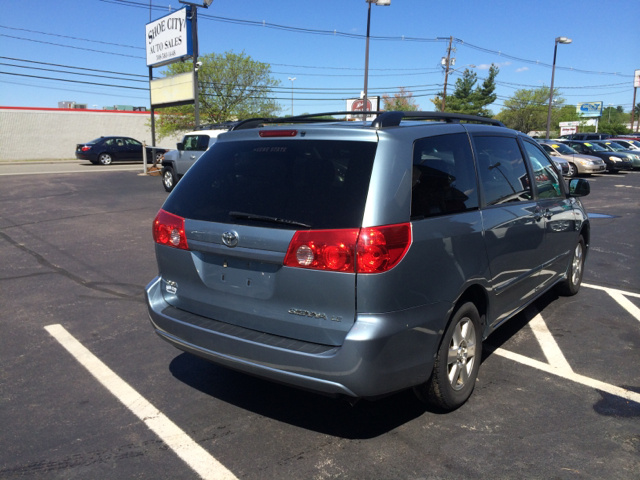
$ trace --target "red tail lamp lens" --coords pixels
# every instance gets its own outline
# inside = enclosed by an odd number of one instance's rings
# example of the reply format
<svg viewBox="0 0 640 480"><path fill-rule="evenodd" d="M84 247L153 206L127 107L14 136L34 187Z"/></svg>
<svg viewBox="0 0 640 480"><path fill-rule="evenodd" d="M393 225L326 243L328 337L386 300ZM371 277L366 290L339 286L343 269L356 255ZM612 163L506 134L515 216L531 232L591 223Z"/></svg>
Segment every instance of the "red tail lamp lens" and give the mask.
<svg viewBox="0 0 640 480"><path fill-rule="evenodd" d="M341 229L334 230L299 231L295 233L289 245L284 264L286 266L319 270L325 270L347 272L354 272L356 242L358 237L359 229Z"/></svg>
<svg viewBox="0 0 640 480"><path fill-rule="evenodd" d="M184 218L183 218L160 209L155 219L153 225L153 236L156 243L179 249L189 250L184 226Z"/></svg>
<svg viewBox="0 0 640 480"><path fill-rule="evenodd" d="M83 146L81 149L81 151L84 151L82 152L90 150L92 148L89 146Z"/></svg>
<svg viewBox="0 0 640 480"><path fill-rule="evenodd" d="M263 130L259 132L259 137L295 137L299 131L296 130Z"/></svg>
<svg viewBox="0 0 640 480"><path fill-rule="evenodd" d="M411 223L402 224L379 227L374 227L362 228L357 243L357 273L379 273L387 271L393 268L402 260L409 248L412 241L411 228Z"/></svg>
<svg viewBox="0 0 640 480"><path fill-rule="evenodd" d="M296 232L291 241L284 262L285 266L318 270L365 273L380 273L390 270L400 262L408 250L412 242L411 227L410 223L396 225L355 229L300 231Z"/></svg>

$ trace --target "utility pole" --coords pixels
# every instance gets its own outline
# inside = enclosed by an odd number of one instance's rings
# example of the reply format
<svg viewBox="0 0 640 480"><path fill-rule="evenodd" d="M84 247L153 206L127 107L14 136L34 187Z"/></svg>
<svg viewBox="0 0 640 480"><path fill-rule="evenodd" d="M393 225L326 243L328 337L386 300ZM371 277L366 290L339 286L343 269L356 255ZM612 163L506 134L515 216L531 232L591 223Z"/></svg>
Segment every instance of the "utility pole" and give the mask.
<svg viewBox="0 0 640 480"><path fill-rule="evenodd" d="M630 128L631 126L631 131L633 132L635 118L634 118L636 102L636 95L637 87L634 87L634 92L632 105L631 114L631 123ZM640 117L638 120L639 126L640 124ZM637 127L635 131L638 131Z"/></svg>
<svg viewBox="0 0 640 480"><path fill-rule="evenodd" d="M199 95L198 72L198 39L197 16L197 6L191 4L192 20L192 27L193 63L194 85L194 105L195 127L198 128L200 124L199 109Z"/></svg>
<svg viewBox="0 0 640 480"><path fill-rule="evenodd" d="M451 59L452 41L453 37L450 35L449 47L448 45L446 61L443 57L443 61L445 62L445 73L444 88L442 102L441 111L444 112L446 104L446 97L448 77L449 70Z"/></svg>

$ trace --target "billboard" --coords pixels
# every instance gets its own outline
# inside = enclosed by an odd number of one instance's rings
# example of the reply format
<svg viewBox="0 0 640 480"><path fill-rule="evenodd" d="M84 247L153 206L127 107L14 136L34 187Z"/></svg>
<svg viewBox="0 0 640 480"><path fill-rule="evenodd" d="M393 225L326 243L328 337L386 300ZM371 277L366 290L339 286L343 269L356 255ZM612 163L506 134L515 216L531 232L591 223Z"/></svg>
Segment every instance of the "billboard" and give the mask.
<svg viewBox="0 0 640 480"><path fill-rule="evenodd" d="M193 51L192 44L191 22L190 7L185 7L150 23L146 24L146 34L145 38L146 50L147 66L157 67L169 64L192 56Z"/></svg>
<svg viewBox="0 0 640 480"><path fill-rule="evenodd" d="M362 98L353 98L346 100L346 110L355 112L359 111L363 111L364 102ZM372 97L367 97L367 111L378 111L380 106L380 96L374 96ZM362 115L347 115L347 120L361 120L363 119ZM371 115L367 115L366 121L373 121L377 116L377 114L373 114Z"/></svg>
<svg viewBox="0 0 640 480"><path fill-rule="evenodd" d="M152 107L168 107L194 103L194 72L186 72L188 73L179 74L150 81L150 95Z"/></svg>
<svg viewBox="0 0 640 480"><path fill-rule="evenodd" d="M640 70L635 70L634 75L634 87L640 87Z"/></svg>
<svg viewBox="0 0 640 480"><path fill-rule="evenodd" d="M597 102L590 102L578 103L575 111L583 117L601 117L603 109L603 101Z"/></svg>

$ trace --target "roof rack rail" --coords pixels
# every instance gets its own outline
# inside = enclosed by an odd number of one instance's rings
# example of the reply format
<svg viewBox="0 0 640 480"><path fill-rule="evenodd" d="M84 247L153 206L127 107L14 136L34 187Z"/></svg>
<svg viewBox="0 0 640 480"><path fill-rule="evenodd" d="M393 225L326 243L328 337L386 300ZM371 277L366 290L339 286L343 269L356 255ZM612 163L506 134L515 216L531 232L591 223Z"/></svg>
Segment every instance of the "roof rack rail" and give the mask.
<svg viewBox="0 0 640 480"><path fill-rule="evenodd" d="M333 119L321 118L324 117L338 115L358 115L357 112L349 111L341 111L337 112L326 112L314 114L308 114L296 116L269 118L252 118L241 121L232 129L234 130L238 130L255 128L261 125L272 124L308 123L318 123L336 121L345 121L341 119ZM366 114L378 114L383 113L378 111L370 111Z"/></svg>
<svg viewBox="0 0 640 480"><path fill-rule="evenodd" d="M461 121L488 124L496 126L505 127L503 123L497 120L484 117L454 113L427 111L410 111L406 112L398 111L383 112L379 111L367 111L366 115L377 114L370 126L377 129L388 127L399 126L404 117L416 120L437 120L444 121L448 123L458 123ZM346 121L341 119L337 119L331 120L323 117L339 115L349 115L358 116L361 112L347 111L339 111L278 118L251 118L237 122L230 130L239 130L256 128L263 125L306 123L314 123L336 121Z"/></svg>
<svg viewBox="0 0 640 480"><path fill-rule="evenodd" d="M415 120L440 120L449 123L459 123L460 121L484 123L496 126L505 127L503 123L497 120L485 117L476 116L456 113L439 112L431 111L411 111L403 112L394 111L382 113L372 123L372 128L381 128L393 126L398 126L403 118L409 118Z"/></svg>

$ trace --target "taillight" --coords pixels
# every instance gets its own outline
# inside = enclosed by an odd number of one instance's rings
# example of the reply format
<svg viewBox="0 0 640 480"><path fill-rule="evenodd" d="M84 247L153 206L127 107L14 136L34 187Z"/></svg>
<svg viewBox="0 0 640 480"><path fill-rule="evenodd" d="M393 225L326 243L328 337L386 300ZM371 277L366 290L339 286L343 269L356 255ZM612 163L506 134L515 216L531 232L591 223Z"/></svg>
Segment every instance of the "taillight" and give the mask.
<svg viewBox="0 0 640 480"><path fill-rule="evenodd" d="M299 231L295 233L290 243L284 262L285 266L311 269L350 272L354 272L355 258L355 250L359 229L342 229L340 230L333 230Z"/></svg>
<svg viewBox="0 0 640 480"><path fill-rule="evenodd" d="M357 273L379 273L387 271L393 268L402 260L412 243L411 224L409 223L401 224L377 227L372 227L362 228L358 239L356 251L357 253Z"/></svg>
<svg viewBox="0 0 640 480"><path fill-rule="evenodd" d="M297 135L297 130L263 130L259 132L259 137L293 137Z"/></svg>
<svg viewBox="0 0 640 480"><path fill-rule="evenodd" d="M318 270L365 273L380 273L390 270L400 262L408 250L411 244L411 227L410 223L396 225L355 229L297 231L290 242L284 262L285 266Z"/></svg>
<svg viewBox="0 0 640 480"><path fill-rule="evenodd" d="M91 149L91 147L89 146L84 146L80 149L83 151L87 151Z"/></svg>
<svg viewBox="0 0 640 480"><path fill-rule="evenodd" d="M184 226L184 218L172 214L161 209L158 213L153 224L153 235L155 242L161 245L165 245L171 247L188 250L188 246Z"/></svg>

